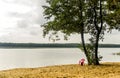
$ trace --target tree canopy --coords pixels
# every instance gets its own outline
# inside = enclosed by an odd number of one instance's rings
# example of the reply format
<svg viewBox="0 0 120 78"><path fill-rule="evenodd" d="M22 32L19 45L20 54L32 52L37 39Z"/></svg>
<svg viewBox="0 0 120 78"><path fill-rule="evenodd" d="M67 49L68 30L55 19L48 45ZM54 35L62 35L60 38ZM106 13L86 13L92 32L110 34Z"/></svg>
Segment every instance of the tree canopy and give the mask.
<svg viewBox="0 0 120 78"><path fill-rule="evenodd" d="M47 35L49 31L61 31L61 32L66 34L69 35L73 33L80 33L81 28L80 23L83 22L87 24L88 26L86 31L91 30L89 29L93 28L91 24L92 23L92 18L94 17L93 12L94 11L90 8L94 8L93 7L95 3L95 7L99 12L99 6L98 2L101 0L47 0L45 1L49 4L45 6L43 6L44 8L44 14L46 19L49 20L48 22L43 25L44 27L44 36L46 33ZM107 29L119 29L120 31L120 25L119 27L120 21L120 15L119 17L120 11L120 4L119 0L102 0L103 18L104 21L103 22L107 24ZM81 12L82 10L83 15L82 20L80 16ZM99 14L95 17L97 17L98 20L99 18ZM99 22L99 20L97 24L101 23ZM82 9L79 8L83 7L82 8Z"/></svg>

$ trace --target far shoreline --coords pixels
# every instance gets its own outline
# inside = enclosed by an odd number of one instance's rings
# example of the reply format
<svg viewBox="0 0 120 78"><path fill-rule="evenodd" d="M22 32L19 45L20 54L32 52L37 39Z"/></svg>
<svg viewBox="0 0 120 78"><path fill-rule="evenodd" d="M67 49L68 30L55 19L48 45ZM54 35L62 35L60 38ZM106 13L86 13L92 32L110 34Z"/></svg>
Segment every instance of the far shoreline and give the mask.
<svg viewBox="0 0 120 78"><path fill-rule="evenodd" d="M16 48L20 49L27 48L31 49L38 48L79 48L83 46L79 43L1 43L0 41L0 48L9 49L18 49ZM120 44L99 44L99 48L120 48ZM88 42L87 44L89 44Z"/></svg>

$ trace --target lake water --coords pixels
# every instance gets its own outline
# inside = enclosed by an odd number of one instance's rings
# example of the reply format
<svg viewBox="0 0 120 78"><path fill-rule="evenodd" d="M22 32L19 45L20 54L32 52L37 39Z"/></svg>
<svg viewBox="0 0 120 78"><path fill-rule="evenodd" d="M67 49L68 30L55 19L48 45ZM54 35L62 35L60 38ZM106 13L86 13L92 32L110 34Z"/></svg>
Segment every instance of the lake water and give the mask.
<svg viewBox="0 0 120 78"><path fill-rule="evenodd" d="M23 68L36 67L49 66L54 65L71 64L78 64L79 59L84 58L85 58L85 56L83 52L81 52L81 50L77 48L41 48L39 49L0 49L0 70L3 70L15 68ZM101 48L99 49L100 53L99 54L103 56L103 58L101 62L120 62L120 56L116 55L112 55L112 53L115 53L120 52L120 48Z"/></svg>

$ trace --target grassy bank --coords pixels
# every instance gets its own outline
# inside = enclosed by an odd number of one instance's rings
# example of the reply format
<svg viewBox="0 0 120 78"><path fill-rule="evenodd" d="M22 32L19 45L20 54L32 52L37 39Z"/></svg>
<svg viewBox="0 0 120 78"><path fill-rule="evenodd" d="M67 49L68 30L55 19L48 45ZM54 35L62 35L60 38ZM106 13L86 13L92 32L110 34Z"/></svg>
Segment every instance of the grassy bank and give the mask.
<svg viewBox="0 0 120 78"><path fill-rule="evenodd" d="M0 71L0 78L120 78L120 63L103 63L99 66L90 66L86 65L82 66L74 64L68 65L52 66L45 67L35 68L24 68L14 69L10 70Z"/></svg>

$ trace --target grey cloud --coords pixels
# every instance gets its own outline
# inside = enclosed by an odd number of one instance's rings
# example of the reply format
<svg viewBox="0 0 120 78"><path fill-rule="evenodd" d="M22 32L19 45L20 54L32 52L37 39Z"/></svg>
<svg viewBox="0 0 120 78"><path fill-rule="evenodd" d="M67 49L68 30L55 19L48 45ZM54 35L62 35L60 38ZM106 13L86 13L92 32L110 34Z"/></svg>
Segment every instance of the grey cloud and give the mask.
<svg viewBox="0 0 120 78"><path fill-rule="evenodd" d="M18 28L26 28L30 25L24 21L26 20L21 20L23 21L18 21L17 26L18 24Z"/></svg>
<svg viewBox="0 0 120 78"><path fill-rule="evenodd" d="M22 4L30 6L39 6L43 4L45 4L45 0L12 0L13 3ZM9 2L11 1L7 0L5 1Z"/></svg>
<svg viewBox="0 0 120 78"><path fill-rule="evenodd" d="M38 32L31 31L30 34L31 35L35 36L38 35Z"/></svg>
<svg viewBox="0 0 120 78"><path fill-rule="evenodd" d="M2 0L3 2L8 3L13 3L15 1L13 0Z"/></svg>
<svg viewBox="0 0 120 78"><path fill-rule="evenodd" d="M13 12L8 14L11 18L12 17L22 18L27 15L25 14L16 12Z"/></svg>
<svg viewBox="0 0 120 78"><path fill-rule="evenodd" d="M37 24L41 25L42 24L46 21L45 20L43 16L43 12L42 5L44 5L45 1L43 0L14 0L14 3L18 3L19 4L20 3L25 5L29 5L31 7L31 11L30 11L27 13L21 13L15 12L9 13L9 16L14 17L22 19L20 20L18 20L18 27L22 28L27 27L30 25Z"/></svg>
<svg viewBox="0 0 120 78"><path fill-rule="evenodd" d="M44 5L45 1L43 0L15 0L10 2L9 0L5 0L9 2L9 3L23 5L28 6L28 9L30 6L30 10L27 10L30 12L26 12L28 13L13 11L15 12L10 12L8 16L12 19L13 18L14 20L14 17L17 21L17 24L15 28L15 25L13 29L12 29L13 31L9 34L6 36L8 37L2 38L0 40L3 39L2 41L11 41L15 42L15 41L19 42L22 41L20 42L25 41L23 42L27 41L26 42L30 41L34 41L36 42L41 40L46 40L44 39L43 39L42 34L42 28L39 26L45 22L45 20L42 13L43 13L42 5ZM12 36L12 40L11 38ZM41 39L40 38L41 36Z"/></svg>
<svg viewBox="0 0 120 78"><path fill-rule="evenodd" d="M27 29L31 32L28 33L33 36L42 35L43 33L42 34L42 30L37 24L36 26L32 26Z"/></svg>
<svg viewBox="0 0 120 78"><path fill-rule="evenodd" d="M22 20L18 21L18 25L19 27L23 26L27 26L37 24L41 25L42 24L46 21L45 20L40 13L30 13L22 15L22 17L20 17L21 19Z"/></svg>

